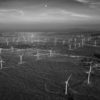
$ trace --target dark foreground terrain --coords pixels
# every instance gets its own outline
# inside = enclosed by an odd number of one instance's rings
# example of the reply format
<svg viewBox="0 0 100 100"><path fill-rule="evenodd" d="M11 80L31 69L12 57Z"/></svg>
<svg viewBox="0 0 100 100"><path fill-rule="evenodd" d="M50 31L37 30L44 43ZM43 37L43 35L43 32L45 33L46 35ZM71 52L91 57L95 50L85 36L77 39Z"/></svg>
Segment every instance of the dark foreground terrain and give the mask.
<svg viewBox="0 0 100 100"><path fill-rule="evenodd" d="M41 59L36 59L36 56L33 55L36 54L30 51L27 51L27 53L23 52L18 49L20 51L13 51L9 50L7 51L8 47L5 44L5 46L1 44L0 47L5 48L0 55L1 59L3 59L3 68L0 69L0 100L99 100L100 98L100 73L99 69L95 69L91 75L89 85L87 82L88 76L86 72L89 70L89 66L90 65L86 66L82 63L87 60L83 58L85 57L83 56L87 57L99 59L99 50L100 48L98 47L85 46L73 51L67 50L67 45L66 45L62 47L59 46L52 49L60 50L58 51L62 54L60 55L55 55L51 57L41 55ZM69 83L68 87L67 96L65 93L65 82L70 77L68 76L72 76L68 82ZM24 54L23 59L24 63L20 64L19 63L20 60L19 57L20 54ZM80 56L79 58L75 57L71 57L70 55L76 55ZM20 47L25 47L25 45L21 45ZM18 47L15 46L17 49ZM40 47L41 46L37 47L40 48ZM47 49L47 47L44 48Z"/></svg>

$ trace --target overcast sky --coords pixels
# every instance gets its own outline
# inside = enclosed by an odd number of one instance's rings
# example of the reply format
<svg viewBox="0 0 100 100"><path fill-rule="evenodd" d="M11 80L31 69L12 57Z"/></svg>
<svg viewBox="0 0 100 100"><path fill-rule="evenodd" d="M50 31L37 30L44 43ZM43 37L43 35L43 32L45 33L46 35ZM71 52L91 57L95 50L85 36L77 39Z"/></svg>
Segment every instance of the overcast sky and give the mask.
<svg viewBox="0 0 100 100"><path fill-rule="evenodd" d="M0 30L24 30L43 31L47 30L48 31L53 31L66 30L67 32L67 29L75 28L94 29L99 29L100 21L100 0L0 0Z"/></svg>

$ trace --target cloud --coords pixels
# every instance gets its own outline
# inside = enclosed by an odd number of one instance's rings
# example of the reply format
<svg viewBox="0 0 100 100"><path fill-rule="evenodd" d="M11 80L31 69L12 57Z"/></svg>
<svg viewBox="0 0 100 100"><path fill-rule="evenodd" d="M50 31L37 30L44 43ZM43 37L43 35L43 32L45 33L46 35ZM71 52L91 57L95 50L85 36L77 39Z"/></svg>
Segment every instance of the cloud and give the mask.
<svg viewBox="0 0 100 100"><path fill-rule="evenodd" d="M48 9L37 11L32 11L28 12L30 11L26 11L15 9L11 9L7 10L5 9L1 9L0 12L0 22L3 22L8 23L6 22L13 23L11 22L16 23L22 23L20 22L28 23L26 22L31 23L35 23L33 22L38 23L45 23L58 22L63 23L67 22L71 22L72 20L74 21L79 20L77 21L82 20L82 21L84 20L91 19L91 16L84 14L80 14L68 11L64 9Z"/></svg>
<svg viewBox="0 0 100 100"><path fill-rule="evenodd" d="M20 16L24 15L24 12L22 10L14 9L0 9L0 16L9 16L7 17L12 16Z"/></svg>
<svg viewBox="0 0 100 100"><path fill-rule="evenodd" d="M90 18L91 16L84 14L80 14L72 12L70 12L62 10L61 12L67 16L68 15L75 18L75 17L80 18L84 18L82 19L86 18Z"/></svg>
<svg viewBox="0 0 100 100"><path fill-rule="evenodd" d="M65 19L70 17L75 18L84 18L82 19L86 18L90 18L91 16L83 14L80 14L68 11L67 10L59 9L56 10L52 9L53 10L48 10L40 15L43 17L43 16L46 17L51 16L55 16L57 19L57 17L61 17L65 18Z"/></svg>
<svg viewBox="0 0 100 100"><path fill-rule="evenodd" d="M96 7L100 7L100 0L75 0L78 2L89 5L89 7L95 8Z"/></svg>
<svg viewBox="0 0 100 100"><path fill-rule="evenodd" d="M89 0L76 0L77 2L84 3L89 3Z"/></svg>

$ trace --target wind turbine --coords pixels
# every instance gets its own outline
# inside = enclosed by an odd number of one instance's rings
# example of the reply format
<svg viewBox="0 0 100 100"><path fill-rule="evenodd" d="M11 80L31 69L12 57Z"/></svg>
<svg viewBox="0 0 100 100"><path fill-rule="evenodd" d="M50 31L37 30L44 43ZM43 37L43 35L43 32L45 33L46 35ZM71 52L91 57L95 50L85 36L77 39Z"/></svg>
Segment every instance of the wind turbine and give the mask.
<svg viewBox="0 0 100 100"><path fill-rule="evenodd" d="M78 47L80 48L81 47L81 43L78 43Z"/></svg>
<svg viewBox="0 0 100 100"><path fill-rule="evenodd" d="M23 64L24 63L23 58L24 55L22 54L20 55L19 56L20 60L18 64Z"/></svg>
<svg viewBox="0 0 100 100"><path fill-rule="evenodd" d="M82 38L82 46L84 46L85 40L85 38Z"/></svg>
<svg viewBox="0 0 100 100"><path fill-rule="evenodd" d="M11 52L14 52L14 48L15 47L11 46Z"/></svg>
<svg viewBox="0 0 100 100"><path fill-rule="evenodd" d="M59 38L55 38L54 40L54 44L57 45L58 39Z"/></svg>
<svg viewBox="0 0 100 100"><path fill-rule="evenodd" d="M19 41L20 43L19 36L16 41L17 45L19 44Z"/></svg>
<svg viewBox="0 0 100 100"><path fill-rule="evenodd" d="M62 44L65 45L66 41L64 40L63 39Z"/></svg>
<svg viewBox="0 0 100 100"><path fill-rule="evenodd" d="M72 73L68 78L66 82L65 80L65 95L69 94L68 93L68 91L69 81L72 76Z"/></svg>
<svg viewBox="0 0 100 100"><path fill-rule="evenodd" d="M37 61L38 59L39 61L40 57L39 49L36 50L36 55L33 55L37 57Z"/></svg>
<svg viewBox="0 0 100 100"><path fill-rule="evenodd" d="M54 54L52 50L49 50L49 54L51 58L53 55Z"/></svg>
<svg viewBox="0 0 100 100"><path fill-rule="evenodd" d="M92 71L92 66L90 65L89 71L85 72L88 74L87 84L90 85L91 84L90 80Z"/></svg>
<svg viewBox="0 0 100 100"><path fill-rule="evenodd" d="M69 40L68 38L68 43L71 43L72 39L71 37Z"/></svg>
<svg viewBox="0 0 100 100"><path fill-rule="evenodd" d="M94 46L97 46L97 41L95 39L94 44Z"/></svg>
<svg viewBox="0 0 100 100"><path fill-rule="evenodd" d="M3 64L4 62L1 58L0 63L0 69L3 69Z"/></svg>
<svg viewBox="0 0 100 100"><path fill-rule="evenodd" d="M34 41L34 34L32 34L31 37L31 43L35 42Z"/></svg>
<svg viewBox="0 0 100 100"><path fill-rule="evenodd" d="M77 49L77 43L75 41L74 45L74 49Z"/></svg>
<svg viewBox="0 0 100 100"><path fill-rule="evenodd" d="M6 39L7 47L9 44L9 43L8 39Z"/></svg>
<svg viewBox="0 0 100 100"><path fill-rule="evenodd" d="M21 36L23 37L24 42L27 42L27 40L25 36L26 35Z"/></svg>
<svg viewBox="0 0 100 100"><path fill-rule="evenodd" d="M69 50L74 50L72 48L72 44L69 44Z"/></svg>
<svg viewBox="0 0 100 100"><path fill-rule="evenodd" d="M77 38L75 36L74 40L75 44L77 42Z"/></svg>
<svg viewBox="0 0 100 100"><path fill-rule="evenodd" d="M0 48L0 55L2 52L3 48Z"/></svg>

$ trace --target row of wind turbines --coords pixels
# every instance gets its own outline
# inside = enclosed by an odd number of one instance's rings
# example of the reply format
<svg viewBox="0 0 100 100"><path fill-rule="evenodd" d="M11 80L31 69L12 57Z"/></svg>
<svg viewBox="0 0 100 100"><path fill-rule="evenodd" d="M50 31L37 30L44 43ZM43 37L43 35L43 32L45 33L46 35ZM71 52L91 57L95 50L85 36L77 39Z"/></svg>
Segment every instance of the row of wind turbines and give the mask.
<svg viewBox="0 0 100 100"><path fill-rule="evenodd" d="M36 60L40 60L41 58L41 56L45 56L52 57L55 55L55 51L51 50L52 49L48 50L44 50L42 51L47 53L41 53L42 50L40 49L36 49L32 51L35 52L35 55L32 56L36 57ZM23 49L19 49L15 50L15 49L12 45L11 48L9 50L10 52L18 55L19 56L19 60L18 64L23 64L26 62L24 61L23 60L24 55L25 57L25 52L23 52ZM5 61L3 61L2 57L0 57L0 69L6 68L7 67L3 67L3 63L5 63ZM0 49L0 56L3 56L1 55L3 54L5 49L1 48Z"/></svg>
<svg viewBox="0 0 100 100"><path fill-rule="evenodd" d="M65 38L61 37L53 37L54 41L53 39L53 42L56 46L60 39L62 43L62 45L70 44L69 45L69 50L72 50L72 44L74 46L73 49L76 49L85 45L88 45L84 43L88 42L92 40L92 37L90 36L86 36L81 34L79 35L72 35L72 36L68 38L69 37L63 37ZM46 42L50 41L50 38L52 41L52 38L47 37L41 38L41 36L37 36L33 34L29 34L29 35L22 34L21 36L17 37L5 38L5 43L6 41L7 47L10 43L10 41L14 42L18 44L22 41L26 42L25 43L30 41L31 43L38 42L36 43L42 42ZM95 40L92 46L97 46L97 41Z"/></svg>
<svg viewBox="0 0 100 100"><path fill-rule="evenodd" d="M97 41L96 39L93 43L93 45L88 44L85 42L89 42L93 39L90 37L85 37L84 35L81 36L81 35L76 36L70 37L66 39L67 38L60 38L54 37L54 40L52 41L56 47L59 42L60 39L62 41L60 41L63 46L65 45L68 46L68 50L75 50L82 47L87 46L93 46L97 47ZM41 42L41 44L44 43L51 41L49 38L46 38L41 40L41 38L36 38L38 37L35 38L34 34L31 34L30 39L26 39L28 38L23 35L22 38L22 40L19 36L18 38L15 42L15 39L13 39L13 43L14 42L18 44L22 41L24 41L26 44L29 40L33 45L34 43L35 42L40 44ZM10 44L9 39L7 38L6 37L5 41L8 47Z"/></svg>
<svg viewBox="0 0 100 100"><path fill-rule="evenodd" d="M75 36L73 40L71 37L68 41L68 44L69 50L73 50L86 46L99 47L100 47L98 44L97 40L92 40L92 38L90 37L82 37L79 42L78 40ZM89 42L92 42L92 44L89 44ZM72 43L72 41L73 41L73 42Z"/></svg>

